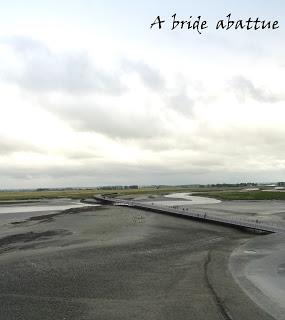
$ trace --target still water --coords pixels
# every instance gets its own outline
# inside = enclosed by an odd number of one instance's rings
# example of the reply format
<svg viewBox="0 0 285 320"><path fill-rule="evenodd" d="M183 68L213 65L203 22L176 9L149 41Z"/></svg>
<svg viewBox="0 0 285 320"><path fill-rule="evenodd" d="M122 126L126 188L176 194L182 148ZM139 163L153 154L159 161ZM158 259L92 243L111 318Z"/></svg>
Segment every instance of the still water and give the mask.
<svg viewBox="0 0 285 320"><path fill-rule="evenodd" d="M32 203L24 203L2 204L0 206L0 219L1 223L5 222L9 222L23 220L29 218L33 216L49 214L49 213L72 208L77 208L82 207L90 205L88 204L80 203L80 201L69 199L53 199L49 200L45 200L39 201Z"/></svg>

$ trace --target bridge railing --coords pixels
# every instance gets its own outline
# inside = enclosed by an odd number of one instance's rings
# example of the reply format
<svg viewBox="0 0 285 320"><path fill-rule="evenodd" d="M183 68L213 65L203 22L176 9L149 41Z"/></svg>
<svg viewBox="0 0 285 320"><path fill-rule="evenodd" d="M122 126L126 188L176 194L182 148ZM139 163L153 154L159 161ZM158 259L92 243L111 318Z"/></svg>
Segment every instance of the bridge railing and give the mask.
<svg viewBox="0 0 285 320"><path fill-rule="evenodd" d="M223 217L204 211L202 212L198 210L187 208L183 208L176 206L169 207L163 206L158 206L154 203L145 203L137 201L132 200L118 199L101 196L96 196L97 199L107 201L112 203L117 204L152 210L159 212L166 213L172 213L176 215L192 217L201 220L206 221L210 221L219 222L225 224L234 225L253 229L270 232L278 232L285 233L285 226L283 227L276 223L272 222L265 222L259 219L254 220L249 218L244 217L240 218L232 217Z"/></svg>

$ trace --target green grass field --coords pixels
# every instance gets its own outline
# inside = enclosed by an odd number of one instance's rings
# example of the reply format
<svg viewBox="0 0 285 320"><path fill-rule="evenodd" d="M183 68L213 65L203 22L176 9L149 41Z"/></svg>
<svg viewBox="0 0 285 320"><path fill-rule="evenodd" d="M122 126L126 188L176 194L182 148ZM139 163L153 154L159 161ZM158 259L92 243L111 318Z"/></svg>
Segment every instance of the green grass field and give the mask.
<svg viewBox="0 0 285 320"><path fill-rule="evenodd" d="M247 192L243 191L242 192L238 191L233 192L231 191L226 191L222 192L214 192L196 193L192 194L194 195L201 196L210 197L222 200L285 200L285 192L271 191L251 191Z"/></svg>
<svg viewBox="0 0 285 320"><path fill-rule="evenodd" d="M135 195L154 194L162 195L177 192L193 192L195 195L215 198L223 200L285 200L285 192L271 191L259 191L241 192L239 188L195 188L170 186L172 187L159 187L161 188L148 187L136 189L112 190L84 189L80 189L56 191L10 191L8 192L4 191L0 192L0 202L18 200L25 200L48 199L61 198L84 199L93 197L96 194L111 194L119 196L128 195L137 196Z"/></svg>
<svg viewBox="0 0 285 320"><path fill-rule="evenodd" d="M110 194L127 195L150 194L161 194L171 192L176 192L183 191L187 192L189 190L182 188L172 187L174 188L162 188L158 189L152 188L130 189L122 190L101 190L95 189L81 190L81 189L57 191L20 191L0 192L0 201L23 200L48 199L61 198L83 199L90 198L96 194Z"/></svg>
<svg viewBox="0 0 285 320"><path fill-rule="evenodd" d="M114 190L109 190L87 189L89 190L81 189L68 190L56 191L10 191L8 192L4 191L0 192L0 201L25 200L47 199L62 198L83 199L90 198L96 194L110 194L125 195L154 194L165 194L173 192L190 192L213 191L220 191L225 189L217 188L191 188L171 186L172 187L162 187L158 188L150 187L136 189ZM232 188L228 190L236 190L236 188Z"/></svg>

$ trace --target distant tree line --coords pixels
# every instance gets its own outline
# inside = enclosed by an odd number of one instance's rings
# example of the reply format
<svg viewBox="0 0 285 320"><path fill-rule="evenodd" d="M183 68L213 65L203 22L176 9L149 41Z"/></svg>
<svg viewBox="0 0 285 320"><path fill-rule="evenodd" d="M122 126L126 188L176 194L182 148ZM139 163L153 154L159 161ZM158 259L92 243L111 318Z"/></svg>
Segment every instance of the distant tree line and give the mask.
<svg viewBox="0 0 285 320"><path fill-rule="evenodd" d="M139 189L138 185L134 185L124 186L121 185L117 186L103 186L96 188L99 190L118 190L133 189Z"/></svg>
<svg viewBox="0 0 285 320"><path fill-rule="evenodd" d="M234 183L236 184L228 183L220 183L216 184L194 185L190 185L189 187L209 188L215 187L216 188L234 187L251 187L259 185L256 183L251 182L247 182L245 183Z"/></svg>

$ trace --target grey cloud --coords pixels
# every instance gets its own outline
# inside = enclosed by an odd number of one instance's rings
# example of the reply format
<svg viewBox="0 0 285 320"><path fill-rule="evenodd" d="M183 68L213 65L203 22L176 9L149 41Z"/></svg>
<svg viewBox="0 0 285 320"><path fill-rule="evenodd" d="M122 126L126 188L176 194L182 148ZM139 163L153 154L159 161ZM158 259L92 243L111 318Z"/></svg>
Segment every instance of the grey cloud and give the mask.
<svg viewBox="0 0 285 320"><path fill-rule="evenodd" d="M0 136L0 156L6 156L16 152L33 152L40 153L42 152L41 148L29 143L22 141L19 139L13 139L8 137L2 136Z"/></svg>
<svg viewBox="0 0 285 320"><path fill-rule="evenodd" d="M51 54L47 47L40 42L27 37L15 36L10 37L0 38L0 42L9 46L14 49L17 53L26 57L26 58L30 58L34 56L40 55L47 55Z"/></svg>
<svg viewBox="0 0 285 320"><path fill-rule="evenodd" d="M141 61L136 62L124 59L120 66L115 73L108 73L93 65L86 53L62 54L53 53L49 48L42 43L29 38L16 36L8 38L0 38L0 43L5 44L12 48L19 58L23 65L23 71L19 74L13 74L7 71L6 79L14 82L23 88L29 90L39 92L59 91L77 94L93 92L105 93L113 95L118 95L126 90L120 79L120 75L134 73L138 74L145 86L153 90L163 90L165 86L165 82L159 71L145 63Z"/></svg>
<svg viewBox="0 0 285 320"><path fill-rule="evenodd" d="M45 46L41 43L30 39L19 37L15 37L1 41L10 46L18 56L23 65L23 71L19 74L14 74L8 73L5 79L15 82L21 87L25 89L37 92L44 92L57 91L66 92L71 94L90 93L107 93L113 95L117 95L123 92L125 89L116 74L110 74L95 67L91 62L85 53L69 55L63 54L56 54L52 52Z"/></svg>
<svg viewBox="0 0 285 320"><path fill-rule="evenodd" d="M250 168L244 170L238 169L232 169L218 168L214 170L194 166L190 167L183 166L182 168L176 166L171 168L167 167L147 166L142 167L126 165L108 164L103 165L85 166L69 168L63 167L37 168L20 168L10 167L0 168L1 182L2 188L15 187L20 188L75 186L85 186L133 184L188 184L193 183L242 182L251 180L260 182L269 181L280 180L280 176L284 176L285 171L284 168L274 168L263 170L257 170Z"/></svg>
<svg viewBox="0 0 285 320"><path fill-rule="evenodd" d="M47 106L47 108L67 122L71 127L77 131L86 132L94 132L103 134L112 138L127 139L135 139L150 138L165 133L165 130L161 123L160 118L152 112L150 108L144 108L140 110L125 110L120 107L116 108L115 106L110 107L97 104L86 104L78 102L79 103L65 104Z"/></svg>
<svg viewBox="0 0 285 320"><path fill-rule="evenodd" d="M178 112L187 117L193 115L193 108L195 104L195 101L189 97L186 93L182 91L182 92L176 95L171 96L166 99L166 106Z"/></svg>
<svg viewBox="0 0 285 320"><path fill-rule="evenodd" d="M145 86L153 90L160 90L164 89L165 85L165 82L162 76L159 71L151 67L147 64L141 61L136 62L128 60L124 60L122 63L122 68L126 73L130 73L133 72L138 74Z"/></svg>
<svg viewBox="0 0 285 320"><path fill-rule="evenodd" d="M186 174L193 175L205 174L211 172L208 167L198 164L190 165L183 165L170 167L165 164L164 166L151 164L138 166L133 164L122 164L114 162L96 162L87 166L82 164L81 166L68 166L61 164L61 165L46 167L36 167L36 168L27 166L23 167L19 166L17 167L13 166L4 168L0 167L0 175L17 179L30 180L28 179L49 178L59 180L63 179L76 178L82 179L91 178L93 179L93 185L103 184L101 183L111 184L115 183L119 184L142 183L149 183L150 181L154 183L165 176L174 178L175 175L181 176Z"/></svg>
<svg viewBox="0 0 285 320"><path fill-rule="evenodd" d="M68 159L79 160L95 160L100 159L103 157L97 155L92 152L75 150L69 151L71 150L64 152L64 154Z"/></svg>
<svg viewBox="0 0 285 320"><path fill-rule="evenodd" d="M0 141L0 156L1 156L13 153L14 152L19 150L19 145L17 144L13 144L9 141Z"/></svg>
<svg viewBox="0 0 285 320"><path fill-rule="evenodd" d="M43 186L91 186L107 184L168 184L226 182L238 182L251 180L264 181L278 180L285 172L284 133L282 128L269 129L254 127L249 128L235 127L217 131L213 128L201 124L198 131L188 136L171 136L167 142L163 138L150 139L151 144L156 140L156 147L164 146L167 150L154 149L155 159L147 163L135 164L124 164L116 162L116 159L106 159L92 156L92 152L97 153L90 149L90 154L87 148L82 157L78 154L63 152L63 155L67 158L79 160L76 165L64 161L55 165L33 167L28 164L10 163L0 166L1 183L5 186L5 180L11 184L28 187ZM146 140L142 140L144 144L142 150L149 148ZM136 140L138 147L141 141Z"/></svg>
<svg viewBox="0 0 285 320"><path fill-rule="evenodd" d="M281 101L285 99L284 95L278 94L274 94L270 92L265 89L257 88L259 87L255 86L253 82L246 78L242 76L235 76L230 82L230 84L233 89L236 93L238 98L244 101L249 97L259 102L268 103L273 103Z"/></svg>

